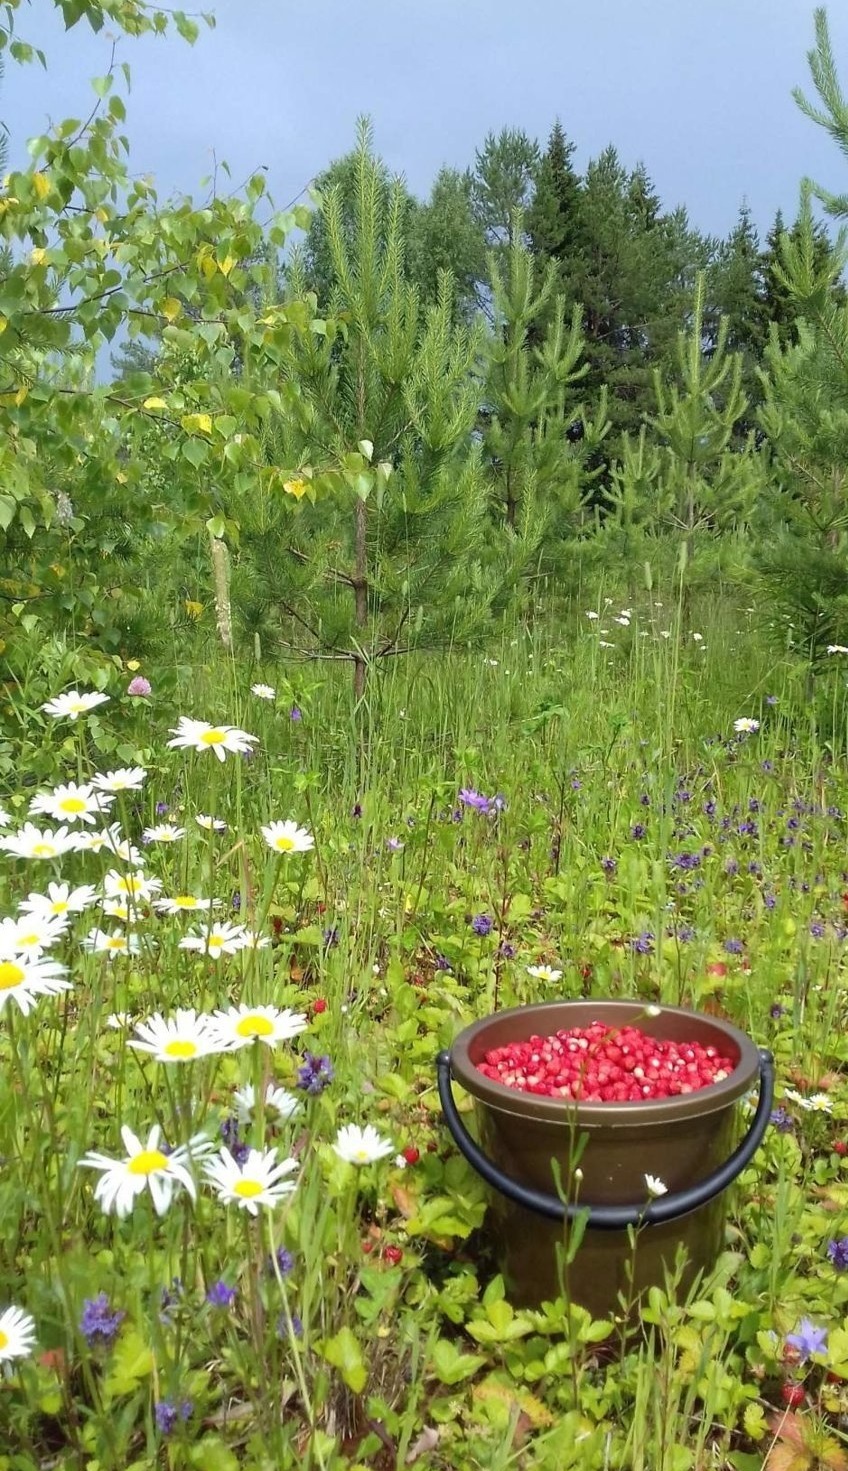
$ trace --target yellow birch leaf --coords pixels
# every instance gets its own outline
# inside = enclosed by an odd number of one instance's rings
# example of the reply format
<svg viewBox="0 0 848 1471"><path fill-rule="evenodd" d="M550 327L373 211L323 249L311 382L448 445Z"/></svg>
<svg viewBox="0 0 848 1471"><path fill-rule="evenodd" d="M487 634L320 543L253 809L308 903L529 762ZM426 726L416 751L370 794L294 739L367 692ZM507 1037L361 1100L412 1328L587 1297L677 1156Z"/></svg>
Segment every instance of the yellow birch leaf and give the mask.
<svg viewBox="0 0 848 1471"><path fill-rule="evenodd" d="M153 396L146 399L143 404L144 410L163 409L167 409L167 403L162 397Z"/></svg>
<svg viewBox="0 0 848 1471"><path fill-rule="evenodd" d="M40 172L35 172L32 177L34 189L39 200L43 200L50 194L50 182L46 175Z"/></svg>

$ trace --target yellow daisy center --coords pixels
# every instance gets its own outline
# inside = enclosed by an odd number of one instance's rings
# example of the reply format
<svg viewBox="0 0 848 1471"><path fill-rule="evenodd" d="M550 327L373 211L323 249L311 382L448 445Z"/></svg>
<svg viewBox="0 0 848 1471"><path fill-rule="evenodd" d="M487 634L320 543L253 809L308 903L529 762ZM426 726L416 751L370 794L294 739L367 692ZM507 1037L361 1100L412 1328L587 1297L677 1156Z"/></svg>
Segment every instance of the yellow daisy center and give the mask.
<svg viewBox="0 0 848 1471"><path fill-rule="evenodd" d="M82 798L70 796L61 800L59 804L60 810L69 814L77 814L85 811L87 804Z"/></svg>
<svg viewBox="0 0 848 1471"><path fill-rule="evenodd" d="M12 961L2 961L0 965L0 990L12 989L20 984L25 978L26 973L24 968Z"/></svg>
<svg viewBox="0 0 848 1471"><path fill-rule="evenodd" d="M235 1030L240 1037L256 1037L272 1035L274 1029L273 1024L266 1016L253 1014L242 1017L236 1025Z"/></svg>
<svg viewBox="0 0 848 1471"><path fill-rule="evenodd" d="M35 857L50 857L55 856L56 851L54 845L44 842L40 842L33 845L32 852Z"/></svg>
<svg viewBox="0 0 848 1471"><path fill-rule="evenodd" d="M127 1167L129 1173L138 1176L148 1176L167 1167L167 1157L159 1150L153 1149L149 1150L142 1150L129 1161Z"/></svg>
<svg viewBox="0 0 848 1471"><path fill-rule="evenodd" d="M10 1338L4 1331L0 1330L0 1353L7 1348L10 1342Z"/></svg>
<svg viewBox="0 0 848 1471"><path fill-rule="evenodd" d="M162 1054L179 1060L192 1058L198 1054L198 1046L194 1041L186 1039L175 1039L165 1044Z"/></svg>
<svg viewBox="0 0 848 1471"><path fill-rule="evenodd" d="M278 836L275 840L275 846L277 850L283 852L294 850L294 840L288 836Z"/></svg>
<svg viewBox="0 0 848 1471"><path fill-rule="evenodd" d="M68 911L69 907L68 901L64 900L53 901L51 908L51 913L55 915L59 915Z"/></svg>
<svg viewBox="0 0 848 1471"><path fill-rule="evenodd" d="M263 1193L264 1187L261 1183L254 1180L246 1179L240 1179L233 1185L233 1193L240 1198L249 1199L254 1198Z"/></svg>
<svg viewBox="0 0 848 1471"><path fill-rule="evenodd" d="M223 946L224 942L223 938L219 936L213 935L208 939L208 947L210 951L214 949L219 949Z"/></svg>
<svg viewBox="0 0 848 1471"><path fill-rule="evenodd" d="M113 936L108 939L106 948L112 950L121 951L127 949L127 942L124 936Z"/></svg>
<svg viewBox="0 0 848 1471"><path fill-rule="evenodd" d="M173 902L178 907L182 909L192 909L197 907L198 901L194 896L180 895L175 898Z"/></svg>
<svg viewBox="0 0 848 1471"><path fill-rule="evenodd" d="M363 1149L360 1149L355 1152L355 1161L358 1163L368 1163L370 1157L367 1150Z"/></svg>
<svg viewBox="0 0 848 1471"><path fill-rule="evenodd" d="M69 712L77 714L86 710L86 702L79 700L81 701L73 701L69 703L68 708Z"/></svg>
<svg viewBox="0 0 848 1471"><path fill-rule="evenodd" d="M216 728L201 733L199 738L202 745L217 745L223 743L226 739L226 732Z"/></svg>

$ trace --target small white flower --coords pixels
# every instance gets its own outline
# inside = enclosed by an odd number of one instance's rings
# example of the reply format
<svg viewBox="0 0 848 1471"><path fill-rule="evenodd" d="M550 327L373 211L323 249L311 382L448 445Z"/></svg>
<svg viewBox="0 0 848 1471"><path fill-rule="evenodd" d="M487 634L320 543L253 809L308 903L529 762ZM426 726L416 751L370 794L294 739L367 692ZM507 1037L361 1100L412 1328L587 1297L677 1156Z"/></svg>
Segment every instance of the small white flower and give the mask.
<svg viewBox="0 0 848 1471"><path fill-rule="evenodd" d="M233 954L243 948L243 927L226 922L216 922L209 931L199 934L190 933L179 942L179 949L192 950L207 954L217 959L223 954Z"/></svg>
<svg viewBox="0 0 848 1471"><path fill-rule="evenodd" d="M699 633L693 633L692 637L695 642L699 643L703 642L703 636Z"/></svg>
<svg viewBox="0 0 848 1471"><path fill-rule="evenodd" d="M163 823L143 830L143 840L147 843L157 842L162 843L175 843L186 835L186 830L171 823Z"/></svg>
<svg viewBox="0 0 848 1471"><path fill-rule="evenodd" d="M314 847L314 839L308 831L300 827L292 820L277 821L265 826L261 830L267 844L272 850L283 853L298 853L308 851Z"/></svg>
<svg viewBox="0 0 848 1471"><path fill-rule="evenodd" d="M12 820L11 817L4 809L0 808L0 827L6 827L10 825Z"/></svg>
<svg viewBox="0 0 848 1471"><path fill-rule="evenodd" d="M821 1092L813 1094L806 1098L801 1095L793 1089L784 1089L784 1097L807 1111L827 1113L833 1113L833 1101L827 1093Z"/></svg>
<svg viewBox="0 0 848 1471"><path fill-rule="evenodd" d="M114 870L109 870L104 877L104 889L106 897L123 899L136 906L140 903L151 901L162 887L162 881L156 878L149 878L139 869L124 873Z"/></svg>
<svg viewBox="0 0 848 1471"><path fill-rule="evenodd" d="M223 762L228 754L244 754L249 752L252 744L257 742L258 738L234 727L226 725L218 726L181 716L177 728L172 728L173 739L167 743L170 748L185 748L201 752L212 750L219 761Z"/></svg>
<svg viewBox="0 0 848 1471"><path fill-rule="evenodd" d="M630 628L630 617L618 616L612 620L624 628Z"/></svg>
<svg viewBox="0 0 848 1471"><path fill-rule="evenodd" d="M827 651L828 655L837 654L843 655L848 653L848 647L837 644L827 645Z"/></svg>
<svg viewBox="0 0 848 1471"><path fill-rule="evenodd" d="M295 1012L288 1008L281 1010L272 1005L249 1006L242 1002L239 1006L216 1011L210 1022L221 1041L226 1047L241 1048L256 1040L272 1047L289 1040L303 1031L308 1024L305 1014Z"/></svg>
<svg viewBox="0 0 848 1471"><path fill-rule="evenodd" d="M645 1007L644 1012L645 1016L652 1019L658 1017L661 1013L662 1008L658 1005L654 1004L650 1004Z"/></svg>
<svg viewBox="0 0 848 1471"><path fill-rule="evenodd" d="M118 823L114 823L107 828L99 829L92 832L82 832L77 836L76 845L78 851L98 853L104 850L113 851L122 839L121 829Z"/></svg>
<svg viewBox="0 0 848 1471"><path fill-rule="evenodd" d="M16 1359L27 1357L32 1353L36 1339L36 1331L34 1319L20 1308L12 1306L0 1313L0 1364Z"/></svg>
<svg viewBox="0 0 848 1471"><path fill-rule="evenodd" d="M90 885L82 885L71 889L69 884L50 882L47 894L31 893L19 906L21 913L37 915L62 917L70 913L82 912L96 902L97 895L94 887Z"/></svg>
<svg viewBox="0 0 848 1471"><path fill-rule="evenodd" d="M108 1014L106 1021L106 1026L114 1030L127 1030L132 1023L132 1017L130 1013L126 1012Z"/></svg>
<svg viewBox="0 0 848 1471"><path fill-rule="evenodd" d="M67 920L61 916L54 916L25 914L16 919L4 918L0 923L0 956L9 959L24 955L38 957L42 952L58 942L67 929Z"/></svg>
<svg viewBox="0 0 848 1471"><path fill-rule="evenodd" d="M660 630L660 636L665 639L669 639L671 636L671 630Z"/></svg>
<svg viewBox="0 0 848 1471"><path fill-rule="evenodd" d="M242 949L258 950L268 948L271 944L271 938L254 931L245 929L242 938Z"/></svg>
<svg viewBox="0 0 848 1471"><path fill-rule="evenodd" d="M79 838L63 826L54 830L47 828L40 830L28 822L17 832L0 837L0 848L16 857L43 860L51 860L78 849Z"/></svg>
<svg viewBox="0 0 848 1471"><path fill-rule="evenodd" d="M590 611L585 612L587 619L594 621L599 619L599 614L595 611Z"/></svg>
<svg viewBox="0 0 848 1471"><path fill-rule="evenodd" d="M103 1172L95 1188L95 1197L108 1215L113 1209L119 1218L126 1217L131 1211L138 1196L149 1188L156 1214L164 1215L170 1205L175 1189L182 1185L192 1200L196 1200L196 1187L188 1166L192 1160L202 1158L212 1146L203 1136L196 1136L186 1144L166 1153L161 1146L161 1128L154 1124L145 1143L125 1124L120 1133L127 1153L125 1158L117 1160L96 1152L90 1152L79 1161L79 1167L93 1168Z"/></svg>
<svg viewBox="0 0 848 1471"><path fill-rule="evenodd" d="M288 1120L300 1109L300 1102L295 1095L269 1082L265 1094L265 1108L282 1120ZM249 1083L234 1092L234 1101L239 1116L243 1122L251 1118L255 1108L255 1087Z"/></svg>
<svg viewBox="0 0 848 1471"><path fill-rule="evenodd" d="M760 722L756 719L741 717L734 722L734 731L739 734L749 734L756 733L760 727Z"/></svg>
<svg viewBox="0 0 848 1471"><path fill-rule="evenodd" d="M599 647L605 649L611 649L615 647L613 643L603 640L599 640Z"/></svg>
<svg viewBox="0 0 848 1471"><path fill-rule="evenodd" d="M653 1199L657 1199L668 1193L668 1188L660 1178L646 1173L644 1177L649 1196Z"/></svg>
<svg viewBox="0 0 848 1471"><path fill-rule="evenodd" d="M225 831L227 824L219 818L211 815L199 813L195 815L195 821L202 829L212 831Z"/></svg>
<svg viewBox="0 0 848 1471"><path fill-rule="evenodd" d="M92 778L92 786L99 791L114 793L140 790L143 784L147 774L144 768L136 766L132 768L121 768L101 774L95 774Z"/></svg>
<svg viewBox="0 0 848 1471"><path fill-rule="evenodd" d="M76 690L70 690L41 705L41 709L55 718L68 718L74 721L81 715L89 712L101 704L109 701L109 696L96 692L80 692Z"/></svg>
<svg viewBox="0 0 848 1471"><path fill-rule="evenodd" d="M133 955L139 953L140 941L136 934L115 928L111 934L94 927L81 942L83 949L90 953L105 953L111 961L120 955Z"/></svg>
<svg viewBox="0 0 848 1471"><path fill-rule="evenodd" d="M405 1156L402 1153L395 1155L394 1162L395 1167L399 1169L406 1169L408 1166L408 1162Z"/></svg>
<svg viewBox="0 0 848 1471"><path fill-rule="evenodd" d="M91 785L71 782L57 786L52 792L41 793L35 796L30 803L29 810L32 815L46 815L55 821L72 824L78 822L91 826L106 812L114 799L110 796L102 793L96 793Z"/></svg>
<svg viewBox="0 0 848 1471"><path fill-rule="evenodd" d="M350 1124L340 1128L332 1148L341 1159L355 1165L363 1165L373 1163L393 1153L394 1145L371 1125L361 1126Z"/></svg>
<svg viewBox="0 0 848 1471"><path fill-rule="evenodd" d="M171 915L194 912L208 912L215 907L219 906L221 901L210 898L204 898L193 895L182 894L171 897L165 897L156 900L154 906L159 913Z"/></svg>
<svg viewBox="0 0 848 1471"><path fill-rule="evenodd" d="M251 693L258 698L269 701L273 701L276 697L276 690L269 685L261 683L257 683L251 686Z"/></svg>
<svg viewBox="0 0 848 1471"><path fill-rule="evenodd" d="M229 1150L223 1147L214 1158L206 1160L203 1168L206 1178L216 1191L220 1200L227 1204L233 1203L256 1217L260 1205L271 1208L296 1189L296 1182L287 1178L297 1170L297 1162L290 1157L280 1162L275 1149L263 1151L251 1149L243 1164L238 1165Z"/></svg>
<svg viewBox="0 0 848 1471"><path fill-rule="evenodd" d="M36 998L41 995L53 995L70 989L70 983L63 979L67 972L65 967L55 962L23 956L0 960L0 1013L8 1000L14 999L23 1014L27 1016L34 1007Z"/></svg>
<svg viewBox="0 0 848 1471"><path fill-rule="evenodd" d="M526 967L527 974L533 978L553 983L560 980L563 974L562 970L552 968L546 965L530 966Z"/></svg>
<svg viewBox="0 0 848 1471"><path fill-rule="evenodd" d="M212 1029L210 1018L191 1009L178 1009L174 1017L165 1018L159 1013L135 1027L137 1040L131 1040L129 1045L136 1050L148 1053L158 1062L168 1063L192 1061L200 1057L228 1050L228 1044L224 1043Z"/></svg>

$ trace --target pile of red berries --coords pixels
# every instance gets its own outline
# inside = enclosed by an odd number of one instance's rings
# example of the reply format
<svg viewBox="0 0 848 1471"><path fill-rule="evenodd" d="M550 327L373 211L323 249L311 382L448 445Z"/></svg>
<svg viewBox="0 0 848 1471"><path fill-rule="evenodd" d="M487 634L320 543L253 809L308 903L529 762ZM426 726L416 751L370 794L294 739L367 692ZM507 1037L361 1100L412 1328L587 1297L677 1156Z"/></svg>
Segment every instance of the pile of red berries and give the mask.
<svg viewBox="0 0 848 1471"><path fill-rule="evenodd" d="M630 1026L611 1030L599 1021L586 1028L570 1028L545 1037L537 1036L488 1051L477 1069L488 1078L510 1088L529 1093L584 1102L634 1102L689 1094L725 1079L737 1064L715 1046L693 1042L660 1041Z"/></svg>

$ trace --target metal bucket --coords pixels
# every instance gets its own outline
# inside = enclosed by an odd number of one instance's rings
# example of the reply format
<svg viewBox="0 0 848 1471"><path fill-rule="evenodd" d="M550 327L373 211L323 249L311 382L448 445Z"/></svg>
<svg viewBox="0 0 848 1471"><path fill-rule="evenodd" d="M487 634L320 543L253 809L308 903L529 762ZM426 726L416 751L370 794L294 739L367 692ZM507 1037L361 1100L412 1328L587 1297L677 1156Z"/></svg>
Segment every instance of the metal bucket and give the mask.
<svg viewBox="0 0 848 1471"><path fill-rule="evenodd" d="M532 1307L561 1293L558 1248L580 1217L587 1224L568 1277L569 1296L601 1319L617 1313L620 1292L630 1301L650 1285L662 1285L682 1246L687 1260L681 1287L685 1291L698 1273L712 1268L722 1247L726 1209L725 1190L753 1158L768 1125L774 1096L773 1057L728 1022L680 1008L667 1007L649 1019L641 1002L583 1001L546 1003L499 1012L469 1026L437 1060L438 1087L445 1120L461 1152L494 1190L492 1213L493 1234L510 1296L515 1303ZM690 1094L637 1102L576 1104L511 1089L484 1076L476 1067L490 1049L598 1021L614 1029L630 1025L657 1039L716 1045L736 1062L726 1079ZM480 1144L469 1135L452 1096L453 1080L476 1099ZM737 1103L759 1080L759 1100L746 1137L734 1148L739 1131ZM649 1195L645 1175L660 1178L668 1191L657 1199ZM579 1157L580 1185L572 1172L579 1140L586 1140ZM561 1191L557 1192L552 1160L560 1167ZM638 1228L635 1253L627 1227Z"/></svg>

